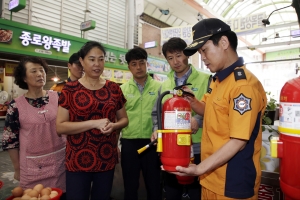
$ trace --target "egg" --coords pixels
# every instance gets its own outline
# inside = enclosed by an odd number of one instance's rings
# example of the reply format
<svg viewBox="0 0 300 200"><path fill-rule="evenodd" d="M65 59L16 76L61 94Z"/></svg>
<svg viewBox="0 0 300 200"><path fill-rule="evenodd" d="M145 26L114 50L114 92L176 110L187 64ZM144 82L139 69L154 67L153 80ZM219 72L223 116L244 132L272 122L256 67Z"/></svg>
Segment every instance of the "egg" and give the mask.
<svg viewBox="0 0 300 200"><path fill-rule="evenodd" d="M52 189L51 187L47 187L45 188L50 190L51 193Z"/></svg>
<svg viewBox="0 0 300 200"><path fill-rule="evenodd" d="M15 197L21 197L23 194L23 189L20 187L15 187L12 191L12 195Z"/></svg>
<svg viewBox="0 0 300 200"><path fill-rule="evenodd" d="M50 195L51 191L47 188L43 188L40 193L41 196L46 195Z"/></svg>
<svg viewBox="0 0 300 200"><path fill-rule="evenodd" d="M32 190L31 188L24 190L23 194L26 194Z"/></svg>
<svg viewBox="0 0 300 200"><path fill-rule="evenodd" d="M57 193L52 193L49 195L51 199L57 196L59 194ZM52 192L53 192L53 191L52 190Z"/></svg>
<svg viewBox="0 0 300 200"><path fill-rule="evenodd" d="M29 195L31 197L38 197L39 196L39 192L34 189L27 193L27 195Z"/></svg>
<svg viewBox="0 0 300 200"><path fill-rule="evenodd" d="M58 195L58 192L54 190L50 192L52 193L50 194L54 194Z"/></svg>
<svg viewBox="0 0 300 200"><path fill-rule="evenodd" d="M38 198L36 197L32 197L28 200L38 200Z"/></svg>
<svg viewBox="0 0 300 200"><path fill-rule="evenodd" d="M52 198L48 195L44 195L39 199L42 200L50 200Z"/></svg>
<svg viewBox="0 0 300 200"><path fill-rule="evenodd" d="M21 198L21 200L27 200L31 198L28 194L24 194Z"/></svg>
<svg viewBox="0 0 300 200"><path fill-rule="evenodd" d="M33 189L37 191L39 194L40 192L44 187L42 184L37 184L36 187L35 185Z"/></svg>

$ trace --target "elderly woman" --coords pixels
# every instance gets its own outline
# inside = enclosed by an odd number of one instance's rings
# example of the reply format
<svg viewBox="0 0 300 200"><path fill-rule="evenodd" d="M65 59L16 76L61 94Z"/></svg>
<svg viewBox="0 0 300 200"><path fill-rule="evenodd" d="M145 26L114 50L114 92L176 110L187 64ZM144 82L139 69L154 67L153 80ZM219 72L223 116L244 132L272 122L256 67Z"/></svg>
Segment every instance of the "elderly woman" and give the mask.
<svg viewBox="0 0 300 200"><path fill-rule="evenodd" d="M20 181L20 185L23 189L32 188L37 184L42 184L46 187L53 187L62 189L65 193L65 169L64 165L65 155L65 145L66 141L64 137L58 137L56 131L56 117L58 106L58 96L57 92L43 90L46 81L47 65L45 61L40 58L34 57L24 57L14 71L15 83L19 87L28 91L23 95L11 101L8 108L6 118L2 142L4 150L8 150L11 159L15 170L14 178Z"/></svg>
<svg viewBox="0 0 300 200"><path fill-rule="evenodd" d="M126 100L118 84L101 78L100 76L103 72L105 59L105 51L103 47L100 43L91 41L86 43L79 52L80 56L80 61L85 73L83 77L76 81L66 83L59 98L59 105L57 119L57 133L67 135L67 140L66 155L67 199L74 200L81 200L85 199L98 200L108 200L110 196L113 180L115 166L118 161L117 139L117 130L127 126L128 120L124 105Z"/></svg>

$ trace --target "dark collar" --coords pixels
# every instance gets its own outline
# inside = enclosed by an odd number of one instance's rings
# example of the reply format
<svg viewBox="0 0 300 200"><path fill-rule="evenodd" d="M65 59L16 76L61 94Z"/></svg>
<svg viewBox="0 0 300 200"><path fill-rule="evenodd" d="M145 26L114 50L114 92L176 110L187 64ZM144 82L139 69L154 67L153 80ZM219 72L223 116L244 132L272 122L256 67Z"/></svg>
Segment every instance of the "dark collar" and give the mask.
<svg viewBox="0 0 300 200"><path fill-rule="evenodd" d="M73 81L69 78L71 77L68 77L67 82L71 82Z"/></svg>
<svg viewBox="0 0 300 200"><path fill-rule="evenodd" d="M225 69L221 71L216 73L213 77L214 82L218 77L219 82L223 81L226 78L233 72L236 67L240 67L244 65L244 61L242 57L239 57L237 61L230 66Z"/></svg>

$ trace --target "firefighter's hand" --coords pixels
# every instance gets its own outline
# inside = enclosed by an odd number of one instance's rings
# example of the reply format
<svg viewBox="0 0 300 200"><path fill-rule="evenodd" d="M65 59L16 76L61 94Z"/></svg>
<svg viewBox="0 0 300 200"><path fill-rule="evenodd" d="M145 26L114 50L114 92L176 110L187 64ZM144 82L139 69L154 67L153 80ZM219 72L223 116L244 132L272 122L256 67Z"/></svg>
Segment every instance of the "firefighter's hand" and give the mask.
<svg viewBox="0 0 300 200"><path fill-rule="evenodd" d="M194 102L195 101L196 101L198 100L194 97L196 96L185 95L184 98L185 99L188 101L189 101L190 104ZM186 93L187 92L194 94L192 90L186 86L184 86L183 89Z"/></svg>
<svg viewBox="0 0 300 200"><path fill-rule="evenodd" d="M157 139L157 134L158 136L157 131L154 131L151 136L151 142ZM155 143L154 145L156 145Z"/></svg>
<svg viewBox="0 0 300 200"><path fill-rule="evenodd" d="M188 87L186 86L183 86L182 89L186 92L193 94L195 93Z"/></svg>
<svg viewBox="0 0 300 200"><path fill-rule="evenodd" d="M176 172L172 172L168 171L166 172L180 176L199 176L200 174L198 168L196 164L190 164L188 167L176 166L176 170L177 170ZM161 166L161 169L164 170L163 166Z"/></svg>
<svg viewBox="0 0 300 200"><path fill-rule="evenodd" d="M193 116L191 119L191 126L192 134L196 134L199 128L199 125L197 121Z"/></svg>

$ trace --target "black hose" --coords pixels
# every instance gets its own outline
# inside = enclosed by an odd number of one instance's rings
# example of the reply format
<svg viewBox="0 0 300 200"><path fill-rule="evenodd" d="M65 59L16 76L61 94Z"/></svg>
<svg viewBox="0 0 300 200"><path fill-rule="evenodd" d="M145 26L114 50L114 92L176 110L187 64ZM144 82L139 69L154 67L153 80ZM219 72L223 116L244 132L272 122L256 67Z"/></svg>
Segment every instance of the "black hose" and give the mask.
<svg viewBox="0 0 300 200"><path fill-rule="evenodd" d="M171 93L169 92L171 91L166 91L162 93L159 97L157 101L157 118L158 126L158 130L162 130L162 115L161 111L162 109L161 102L164 96Z"/></svg>

